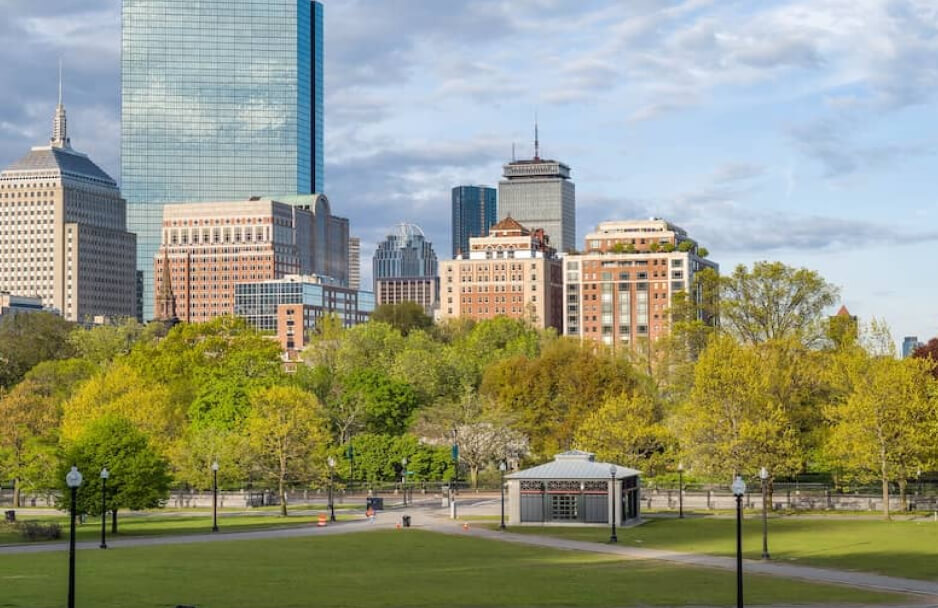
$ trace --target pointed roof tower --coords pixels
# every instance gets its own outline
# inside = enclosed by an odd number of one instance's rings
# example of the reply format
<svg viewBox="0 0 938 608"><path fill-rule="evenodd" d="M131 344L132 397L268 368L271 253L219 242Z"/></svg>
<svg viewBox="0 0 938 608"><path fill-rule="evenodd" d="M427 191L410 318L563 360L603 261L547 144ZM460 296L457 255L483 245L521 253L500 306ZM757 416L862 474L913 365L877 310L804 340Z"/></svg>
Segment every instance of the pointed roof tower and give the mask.
<svg viewBox="0 0 938 608"><path fill-rule="evenodd" d="M60 58L59 65L58 102L53 121L52 138L51 136L50 145L55 148L70 148L70 141L67 131L67 120L65 108L63 102L63 93L62 62Z"/></svg>
<svg viewBox="0 0 938 608"><path fill-rule="evenodd" d="M175 305L175 297L172 290L171 277L171 270L168 255L168 250L164 248L162 264L162 279L157 298L157 316L158 320L174 325L178 322Z"/></svg>

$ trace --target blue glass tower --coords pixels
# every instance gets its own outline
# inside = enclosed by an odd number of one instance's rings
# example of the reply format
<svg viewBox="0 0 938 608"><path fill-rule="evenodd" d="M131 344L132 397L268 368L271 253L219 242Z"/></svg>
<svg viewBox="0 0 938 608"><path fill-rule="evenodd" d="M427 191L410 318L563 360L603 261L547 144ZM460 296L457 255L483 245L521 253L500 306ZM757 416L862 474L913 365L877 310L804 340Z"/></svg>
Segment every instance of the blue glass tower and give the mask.
<svg viewBox="0 0 938 608"><path fill-rule="evenodd" d="M457 186L452 189L452 253L454 258L460 253L469 253L469 238L487 236L490 227L498 221L496 203L496 189L485 186Z"/></svg>
<svg viewBox="0 0 938 608"><path fill-rule="evenodd" d="M323 189L323 5L310 0L122 0L122 97L121 190L128 203L129 229L138 235L137 269L144 274L144 317L153 318L153 257L159 246L163 203L176 202L235 201L258 195L322 193Z"/></svg>

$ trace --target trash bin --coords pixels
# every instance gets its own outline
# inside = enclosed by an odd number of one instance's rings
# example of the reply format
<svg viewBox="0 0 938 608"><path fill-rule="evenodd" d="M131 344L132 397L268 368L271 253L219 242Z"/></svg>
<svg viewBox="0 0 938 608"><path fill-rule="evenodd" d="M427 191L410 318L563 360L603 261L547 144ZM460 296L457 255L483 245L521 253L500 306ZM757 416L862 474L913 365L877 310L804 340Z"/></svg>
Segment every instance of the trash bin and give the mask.
<svg viewBox="0 0 938 608"><path fill-rule="evenodd" d="M367 497L366 502L366 508L374 510L374 511L383 510L383 497Z"/></svg>
<svg viewBox="0 0 938 608"><path fill-rule="evenodd" d="M13 523L16 521L15 510L8 510L4 512L4 517L5 521L9 523Z"/></svg>
<svg viewBox="0 0 938 608"><path fill-rule="evenodd" d="M406 528L410 527L411 525L411 516L407 515L403 515L402 518L402 526Z"/></svg>

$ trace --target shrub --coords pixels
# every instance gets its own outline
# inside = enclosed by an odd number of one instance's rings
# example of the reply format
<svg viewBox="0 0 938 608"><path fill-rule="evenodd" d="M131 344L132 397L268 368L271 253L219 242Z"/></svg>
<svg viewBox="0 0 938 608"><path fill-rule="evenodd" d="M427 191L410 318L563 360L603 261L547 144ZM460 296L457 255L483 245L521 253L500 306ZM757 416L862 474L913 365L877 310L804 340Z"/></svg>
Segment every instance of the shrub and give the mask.
<svg viewBox="0 0 938 608"><path fill-rule="evenodd" d="M60 539L62 535L59 523L46 523L34 521L26 521L16 524L16 527L23 538L28 541L53 540Z"/></svg>

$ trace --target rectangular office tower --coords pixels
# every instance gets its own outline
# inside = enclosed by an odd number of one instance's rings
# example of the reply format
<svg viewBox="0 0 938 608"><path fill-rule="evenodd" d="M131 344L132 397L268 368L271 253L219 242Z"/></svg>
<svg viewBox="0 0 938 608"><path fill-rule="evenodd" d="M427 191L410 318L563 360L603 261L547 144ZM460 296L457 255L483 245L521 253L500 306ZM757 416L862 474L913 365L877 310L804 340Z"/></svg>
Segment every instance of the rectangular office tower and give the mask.
<svg viewBox="0 0 938 608"><path fill-rule="evenodd" d="M485 186L457 186L452 189L452 254L454 258L469 251L469 239L475 237L483 237L488 235L490 227L497 222L496 195L496 189Z"/></svg>
<svg viewBox="0 0 938 608"><path fill-rule="evenodd" d="M152 318L153 286L153 256L159 246L163 203L240 200L255 196L322 193L323 185L323 5L306 0L122 0L122 100L121 189L127 201L131 230L138 235L137 268L144 272L145 317Z"/></svg>

